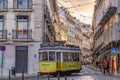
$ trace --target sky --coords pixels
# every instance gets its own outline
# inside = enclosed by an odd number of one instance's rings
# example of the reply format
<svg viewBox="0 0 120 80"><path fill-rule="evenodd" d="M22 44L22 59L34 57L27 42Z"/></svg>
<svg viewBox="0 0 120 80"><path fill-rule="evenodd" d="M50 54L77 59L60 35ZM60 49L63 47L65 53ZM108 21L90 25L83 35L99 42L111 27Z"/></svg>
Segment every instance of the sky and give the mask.
<svg viewBox="0 0 120 80"><path fill-rule="evenodd" d="M58 4L61 6L63 6L69 9L67 10L70 11L71 15L72 15L78 19L82 22L89 24L92 24L92 17L94 10L95 0L58 0Z"/></svg>

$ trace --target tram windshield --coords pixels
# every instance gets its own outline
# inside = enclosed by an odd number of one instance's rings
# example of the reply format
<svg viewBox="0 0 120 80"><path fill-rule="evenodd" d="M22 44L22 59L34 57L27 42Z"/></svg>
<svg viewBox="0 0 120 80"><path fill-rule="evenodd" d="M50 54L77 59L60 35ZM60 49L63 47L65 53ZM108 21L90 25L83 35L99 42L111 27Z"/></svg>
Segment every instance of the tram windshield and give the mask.
<svg viewBox="0 0 120 80"><path fill-rule="evenodd" d="M39 55L39 61L55 61L55 52L40 52Z"/></svg>
<svg viewBox="0 0 120 80"><path fill-rule="evenodd" d="M49 52L49 61L55 61L55 52Z"/></svg>

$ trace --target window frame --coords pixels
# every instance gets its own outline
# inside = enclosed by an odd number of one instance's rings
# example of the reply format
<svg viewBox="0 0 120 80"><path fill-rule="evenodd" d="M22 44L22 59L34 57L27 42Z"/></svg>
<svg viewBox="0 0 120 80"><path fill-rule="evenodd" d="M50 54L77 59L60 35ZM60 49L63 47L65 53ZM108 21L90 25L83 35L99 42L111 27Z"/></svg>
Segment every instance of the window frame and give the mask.
<svg viewBox="0 0 120 80"><path fill-rule="evenodd" d="M0 18L2 17L2 21L1 20L0 21L0 22L3 22L2 23L2 30L4 30L4 15L0 15Z"/></svg>

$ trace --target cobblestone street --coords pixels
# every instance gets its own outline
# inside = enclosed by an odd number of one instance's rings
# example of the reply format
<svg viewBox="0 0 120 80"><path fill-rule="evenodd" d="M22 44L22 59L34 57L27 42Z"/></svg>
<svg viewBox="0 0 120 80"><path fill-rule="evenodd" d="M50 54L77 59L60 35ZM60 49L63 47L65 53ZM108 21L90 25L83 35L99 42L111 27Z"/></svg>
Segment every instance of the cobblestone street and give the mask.
<svg viewBox="0 0 120 80"><path fill-rule="evenodd" d="M67 76L67 80L120 80L120 76L116 76L108 74L105 74L105 75L101 72L99 72L95 70L93 70L84 66L83 67L81 73L73 74L71 76ZM35 77L28 77L23 80L37 80L38 80L38 78L34 76ZM43 78L43 76L40 76L39 80L44 80L48 80L48 78ZM22 80L21 78L13 78L10 80ZM58 80L58 78L56 77L52 78L49 79L51 80ZM60 80L65 80L65 77L61 77ZM7 79L0 79L1 80L9 80Z"/></svg>

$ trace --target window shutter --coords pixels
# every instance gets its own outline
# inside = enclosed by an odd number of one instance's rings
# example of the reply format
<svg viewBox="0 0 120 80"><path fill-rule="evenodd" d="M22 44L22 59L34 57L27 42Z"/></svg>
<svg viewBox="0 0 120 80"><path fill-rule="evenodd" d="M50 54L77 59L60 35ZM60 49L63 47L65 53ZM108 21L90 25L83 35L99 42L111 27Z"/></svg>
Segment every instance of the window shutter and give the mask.
<svg viewBox="0 0 120 80"><path fill-rule="evenodd" d="M16 9L17 9L17 0L13 0L13 8Z"/></svg>
<svg viewBox="0 0 120 80"><path fill-rule="evenodd" d="M32 9L33 4L32 0L29 0L29 9Z"/></svg>

